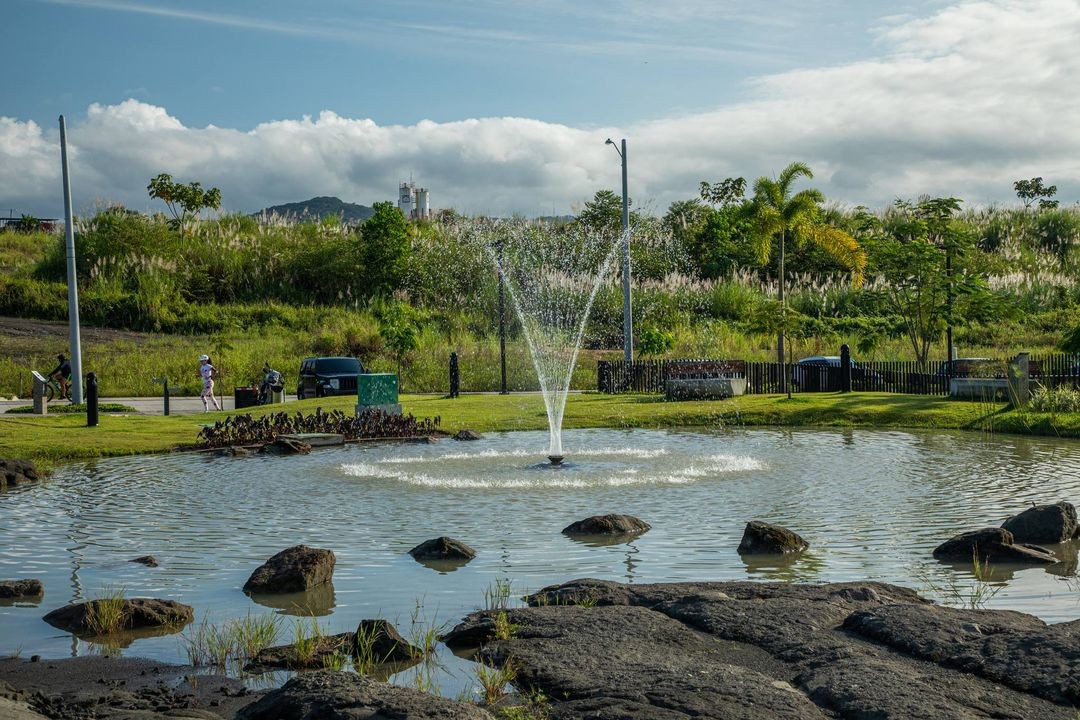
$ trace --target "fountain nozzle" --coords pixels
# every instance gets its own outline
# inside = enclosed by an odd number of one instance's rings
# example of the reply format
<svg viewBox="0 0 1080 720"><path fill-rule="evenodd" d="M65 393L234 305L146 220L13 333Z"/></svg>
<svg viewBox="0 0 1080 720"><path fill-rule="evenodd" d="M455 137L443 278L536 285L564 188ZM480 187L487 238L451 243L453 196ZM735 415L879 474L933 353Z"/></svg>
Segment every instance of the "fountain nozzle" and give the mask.
<svg viewBox="0 0 1080 720"><path fill-rule="evenodd" d="M564 460L564 457L560 455L549 455L548 458L552 466L555 467L561 466Z"/></svg>

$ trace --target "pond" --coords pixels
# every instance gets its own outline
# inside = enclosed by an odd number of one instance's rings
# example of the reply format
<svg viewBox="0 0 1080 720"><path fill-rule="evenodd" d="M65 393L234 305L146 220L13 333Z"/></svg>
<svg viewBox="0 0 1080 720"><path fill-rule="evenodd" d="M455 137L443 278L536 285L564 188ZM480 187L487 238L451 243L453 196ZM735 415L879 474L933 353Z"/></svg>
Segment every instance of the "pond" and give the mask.
<svg viewBox="0 0 1080 720"><path fill-rule="evenodd" d="M218 622L251 614L317 615L329 632L353 631L361 618L387 617L408 637L410 624L451 625L484 604L484 591L510 581L514 598L545 585L588 576L630 582L743 579L798 581L882 580L937 592L971 585L973 568L939 564L930 557L932 548L956 532L999 523L1033 503L1080 500L1080 442L944 432L732 429L719 431L582 430L565 433L568 467L546 468L547 432L493 434L473 443L365 444L315 451L310 456L230 458L193 454L112 459L60 468L49 481L0 494L0 578L39 577L47 587L43 603L0 606L0 653L59 657L101 650L43 623L41 615L68 602L99 597L105 589L123 588L126 595L177 599L195 607L197 619ZM1080 618L1075 542L1051 548L1068 561L1048 567L996 568L989 607L1022 610L1054 623ZM333 587L306 597L250 599L240 589L253 569L281 549L300 543L332 549L338 557ZM736 553L744 523L757 518L791 527L809 540L812 548L795 560L746 561ZM577 541L559 534L573 520L610 512L633 514L652 524L652 530L628 543L605 545ZM465 567L443 573L415 562L406 551L439 534L455 537L477 549L477 557ZM183 663L187 661L180 635L137 639L120 653ZM455 695L470 684L471 665L442 648L438 683L443 694ZM161 565L152 569L128 561L148 553ZM291 636L287 618L281 642Z"/></svg>

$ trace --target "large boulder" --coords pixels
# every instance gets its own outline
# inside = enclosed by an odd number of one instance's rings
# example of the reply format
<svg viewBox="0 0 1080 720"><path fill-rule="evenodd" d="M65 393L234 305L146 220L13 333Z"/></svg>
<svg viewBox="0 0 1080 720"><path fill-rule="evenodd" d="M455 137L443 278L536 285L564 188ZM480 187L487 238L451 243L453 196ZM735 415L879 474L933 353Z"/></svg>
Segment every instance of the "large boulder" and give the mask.
<svg viewBox="0 0 1080 720"><path fill-rule="evenodd" d="M1015 542L1026 543L1060 543L1080 536L1080 528L1075 507L1070 503L1062 501L1054 504L1035 506L1009 518L1002 524L1002 528L1012 533Z"/></svg>
<svg viewBox="0 0 1080 720"><path fill-rule="evenodd" d="M40 475L32 462L24 460L0 459L0 489L36 481L40 479Z"/></svg>
<svg viewBox="0 0 1080 720"><path fill-rule="evenodd" d="M21 579L19 580L10 580L0 581L0 599L12 599L33 597L38 598L43 595L44 589L42 582L36 579Z"/></svg>
<svg viewBox="0 0 1080 720"><path fill-rule="evenodd" d="M1036 564L1054 564L1060 561L1051 552L1038 546L1015 543L1011 532L1002 528L983 528L983 529L961 533L949 539L934 549L933 555L936 559L945 561L971 563L977 554L980 562Z"/></svg>
<svg viewBox="0 0 1080 720"><path fill-rule="evenodd" d="M755 520L747 523L739 546L737 550L739 554L751 555L755 554L778 555L802 552L809 547L809 543L795 532L781 526Z"/></svg>
<svg viewBox="0 0 1080 720"><path fill-rule="evenodd" d="M192 621L194 616L193 607L171 600L144 598L120 599L121 606L119 621L114 630L134 630L152 628L180 628ZM113 601L99 599L68 605L54 610L44 616L44 620L55 627L78 635L97 634L98 630L93 621L94 615L102 610L102 605Z"/></svg>
<svg viewBox="0 0 1080 720"><path fill-rule="evenodd" d="M562 530L562 534L573 535L632 535L644 533L652 528L649 524L633 516L618 514L607 514L594 516L572 523Z"/></svg>
<svg viewBox="0 0 1080 720"><path fill-rule="evenodd" d="M331 581L336 563L336 558L333 551L298 545L279 552L254 571L243 587L244 593L284 593L301 592Z"/></svg>
<svg viewBox="0 0 1080 720"><path fill-rule="evenodd" d="M277 438L272 442L265 445L261 448L261 452L272 455L285 455L310 454L312 446L308 443L293 439L285 438Z"/></svg>
<svg viewBox="0 0 1080 720"><path fill-rule="evenodd" d="M394 718L409 718L413 720L426 720L431 719L492 720L492 716L475 704L438 697L422 692L377 681L351 673L322 671L298 675L291 679L282 687L267 693L264 697L241 710L236 716L238 720L332 720Z"/></svg>
<svg viewBox="0 0 1080 720"><path fill-rule="evenodd" d="M482 439L482 435L474 430L468 429L461 429L452 438L459 441L477 441Z"/></svg>
<svg viewBox="0 0 1080 720"><path fill-rule="evenodd" d="M462 542L446 536L442 536L424 542L409 550L409 554L418 561L467 561L473 559L477 553L469 546Z"/></svg>
<svg viewBox="0 0 1080 720"><path fill-rule="evenodd" d="M377 663L402 663L418 660L423 657L423 650L412 645L404 639L391 623L383 619L366 619L360 621L355 636L357 644L363 643L369 646L370 655Z"/></svg>

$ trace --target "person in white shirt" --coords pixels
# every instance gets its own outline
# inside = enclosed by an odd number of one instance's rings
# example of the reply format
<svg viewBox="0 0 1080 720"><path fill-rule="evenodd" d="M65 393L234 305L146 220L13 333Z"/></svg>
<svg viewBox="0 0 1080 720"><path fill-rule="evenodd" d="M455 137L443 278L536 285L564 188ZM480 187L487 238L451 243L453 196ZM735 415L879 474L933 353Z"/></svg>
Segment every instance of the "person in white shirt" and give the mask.
<svg viewBox="0 0 1080 720"><path fill-rule="evenodd" d="M214 395L214 378L216 374L216 370L211 363L208 355L204 354L199 357L200 365L199 372L203 382L203 390L200 396L204 406L204 413L209 411L207 399L208 397L217 411L223 409Z"/></svg>

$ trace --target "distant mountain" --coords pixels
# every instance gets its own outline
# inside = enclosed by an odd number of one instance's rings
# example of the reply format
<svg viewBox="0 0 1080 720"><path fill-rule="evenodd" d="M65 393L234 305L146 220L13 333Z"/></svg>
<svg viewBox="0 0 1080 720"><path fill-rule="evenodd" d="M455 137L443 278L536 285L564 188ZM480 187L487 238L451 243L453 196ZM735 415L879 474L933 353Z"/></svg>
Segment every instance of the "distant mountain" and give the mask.
<svg viewBox="0 0 1080 720"><path fill-rule="evenodd" d="M284 204L266 208L254 214L254 216L267 215L276 215L300 220L305 219L320 219L330 216L341 217L344 223L360 223L372 216L374 212L373 208L355 203L347 203L336 197L321 196L305 201Z"/></svg>

